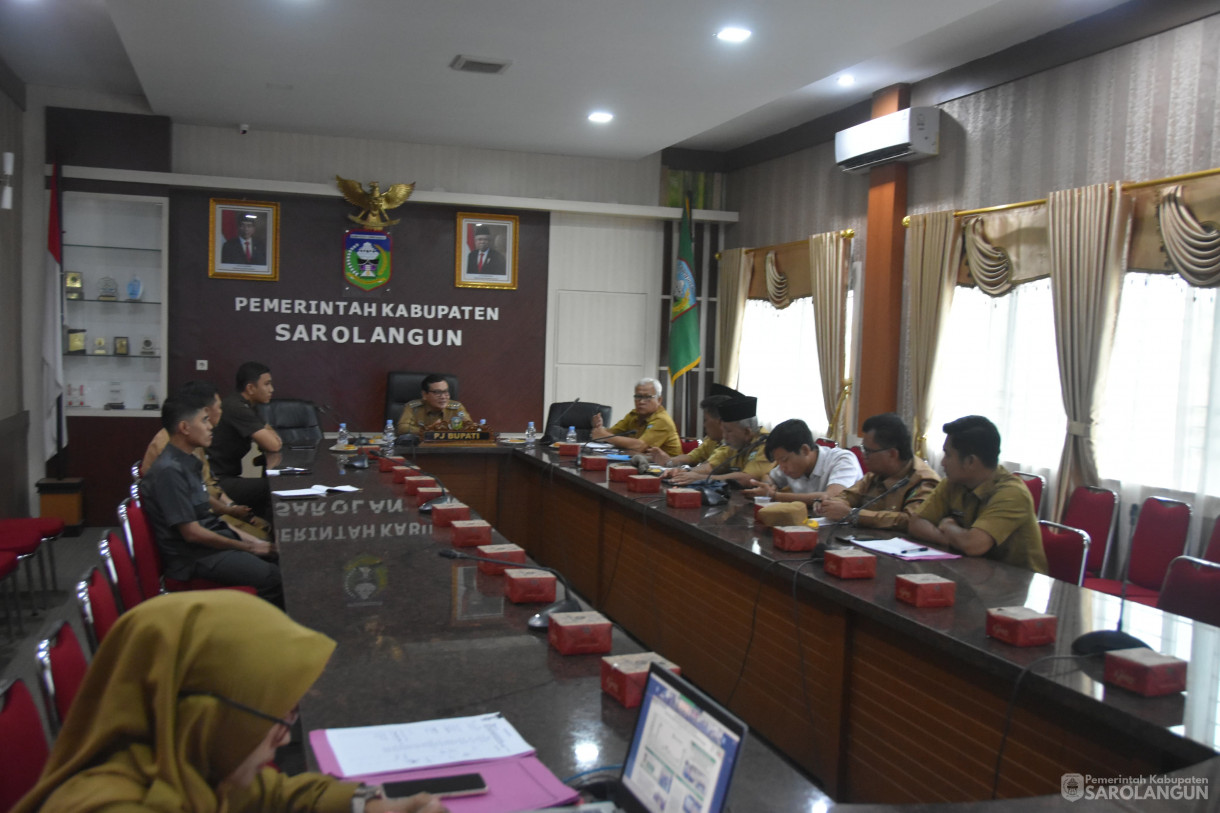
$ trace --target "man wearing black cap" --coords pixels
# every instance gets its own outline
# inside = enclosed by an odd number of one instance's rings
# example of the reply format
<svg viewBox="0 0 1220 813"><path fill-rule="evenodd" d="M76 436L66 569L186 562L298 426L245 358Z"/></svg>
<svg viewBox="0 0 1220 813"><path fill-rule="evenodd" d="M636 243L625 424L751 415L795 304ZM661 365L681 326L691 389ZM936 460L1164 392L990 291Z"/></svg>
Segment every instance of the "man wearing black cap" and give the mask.
<svg viewBox="0 0 1220 813"><path fill-rule="evenodd" d="M703 425L706 433L699 446L691 452L674 457L653 445L644 451L653 462L667 467L666 477L679 467L686 466L694 466L707 462L714 468L722 462L730 453L730 449L722 443L722 423L719 407L739 392L719 384L712 383L711 394L702 400L699 405L703 413Z"/></svg>
<svg viewBox="0 0 1220 813"><path fill-rule="evenodd" d="M688 471L676 472L669 478L677 483L686 483L709 479L734 481L743 486L748 485L758 478L765 477L770 468L770 463L767 459L764 446L768 436L766 431L760 429L756 414L757 398L739 395L719 405L724 446L731 450L717 463L711 460Z"/></svg>
<svg viewBox="0 0 1220 813"><path fill-rule="evenodd" d="M480 224L475 227L474 243L475 247L468 255L466 272L467 276L476 275L505 276L506 268L504 255L492 248L492 238L490 230L486 225Z"/></svg>

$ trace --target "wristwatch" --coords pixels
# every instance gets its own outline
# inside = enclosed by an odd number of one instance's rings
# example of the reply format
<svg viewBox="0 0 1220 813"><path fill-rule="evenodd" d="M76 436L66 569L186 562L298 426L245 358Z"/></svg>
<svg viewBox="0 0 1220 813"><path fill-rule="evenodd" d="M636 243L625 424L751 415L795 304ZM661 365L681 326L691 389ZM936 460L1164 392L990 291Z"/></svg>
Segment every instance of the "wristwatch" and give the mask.
<svg viewBox="0 0 1220 813"><path fill-rule="evenodd" d="M382 798L382 792L380 786L374 786L361 783L355 792L351 800L351 813L365 813L367 802L372 799Z"/></svg>

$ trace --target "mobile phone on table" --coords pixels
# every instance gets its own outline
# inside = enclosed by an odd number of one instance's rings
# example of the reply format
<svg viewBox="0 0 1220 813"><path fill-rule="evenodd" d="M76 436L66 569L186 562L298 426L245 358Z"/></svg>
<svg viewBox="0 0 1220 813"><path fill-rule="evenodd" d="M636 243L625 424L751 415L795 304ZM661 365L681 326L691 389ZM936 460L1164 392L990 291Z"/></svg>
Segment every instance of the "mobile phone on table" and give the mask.
<svg viewBox="0 0 1220 813"><path fill-rule="evenodd" d="M450 797L482 794L487 792L487 787L484 779L480 773L468 773L446 776L439 776L414 780L383 783L382 788L388 798L400 798L412 796L419 793L427 793L441 797Z"/></svg>

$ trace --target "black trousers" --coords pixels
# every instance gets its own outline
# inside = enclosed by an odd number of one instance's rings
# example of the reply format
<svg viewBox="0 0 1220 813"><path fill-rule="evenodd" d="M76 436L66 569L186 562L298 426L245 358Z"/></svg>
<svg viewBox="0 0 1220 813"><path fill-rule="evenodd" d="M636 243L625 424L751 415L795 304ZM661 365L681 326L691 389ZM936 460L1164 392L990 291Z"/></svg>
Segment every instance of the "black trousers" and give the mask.
<svg viewBox="0 0 1220 813"><path fill-rule="evenodd" d="M255 588L260 597L283 608L283 594L280 569L276 564L244 551L234 550L222 550L199 559L193 565L192 578L205 579L227 585L248 586Z"/></svg>

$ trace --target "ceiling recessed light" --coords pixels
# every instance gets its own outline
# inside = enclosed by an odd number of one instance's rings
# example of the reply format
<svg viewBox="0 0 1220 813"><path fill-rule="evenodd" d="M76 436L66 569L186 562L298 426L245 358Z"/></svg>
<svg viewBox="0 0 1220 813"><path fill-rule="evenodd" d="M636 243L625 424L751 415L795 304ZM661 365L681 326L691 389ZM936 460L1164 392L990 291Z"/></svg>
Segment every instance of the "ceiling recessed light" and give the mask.
<svg viewBox="0 0 1220 813"><path fill-rule="evenodd" d="M607 123L614 119L613 114L605 111L594 111L588 115L588 120L595 123Z"/></svg>
<svg viewBox="0 0 1220 813"><path fill-rule="evenodd" d="M837 84L841 87L852 87L855 83L854 75L849 74L842 74L837 79Z"/></svg>
<svg viewBox="0 0 1220 813"><path fill-rule="evenodd" d="M751 36L752 32L748 29L733 27L725 27L716 34L717 38L725 42L738 43L743 42Z"/></svg>

